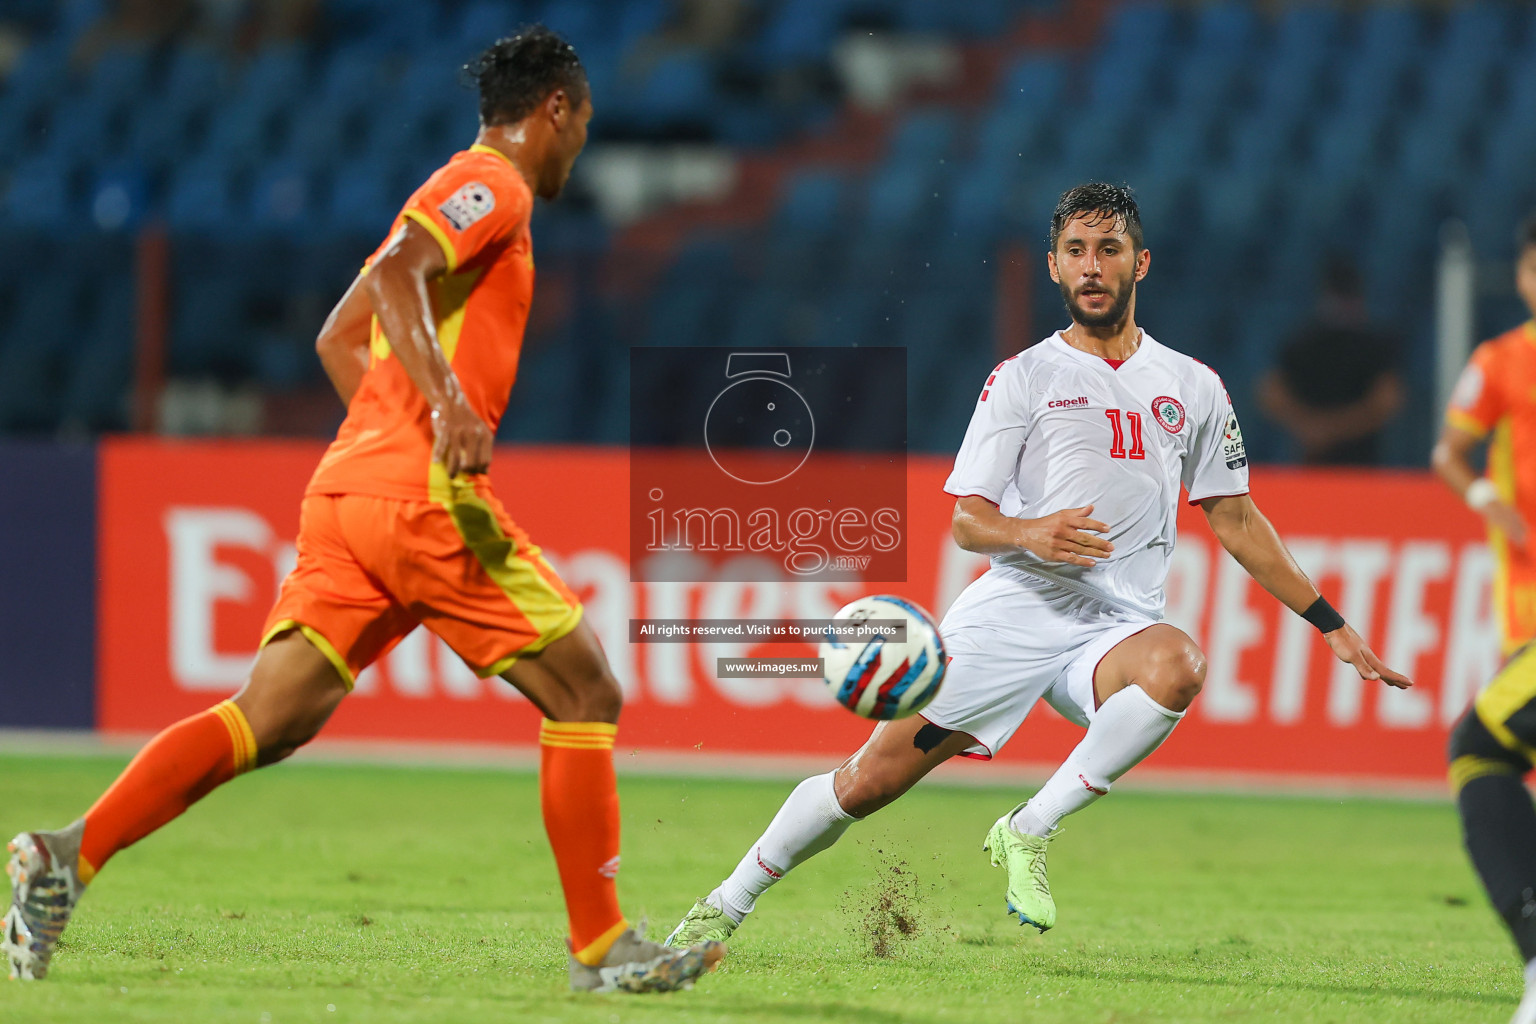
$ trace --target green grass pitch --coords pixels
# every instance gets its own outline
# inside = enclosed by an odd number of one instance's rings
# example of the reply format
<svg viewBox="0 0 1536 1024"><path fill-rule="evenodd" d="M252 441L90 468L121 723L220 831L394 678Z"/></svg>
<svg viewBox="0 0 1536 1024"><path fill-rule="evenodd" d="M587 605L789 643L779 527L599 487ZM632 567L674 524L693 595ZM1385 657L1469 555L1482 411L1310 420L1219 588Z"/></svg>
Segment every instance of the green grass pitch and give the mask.
<svg viewBox="0 0 1536 1024"><path fill-rule="evenodd" d="M241 778L109 865L83 902L46 983L0 985L0 1020L48 1022L156 1021L203 1022L637 1021L1064 1022L1503 1022L1521 991L1515 956L1463 857L1449 804L1121 792L1072 819L1051 853L1060 924L1039 937L1004 918L1001 877L979 849L987 824L1019 798L1013 791L921 786L775 888L738 935L725 965L691 992L654 996L576 996L565 990L562 903L539 817L536 781L530 773L298 763ZM662 933L733 864L791 788L786 783L623 777L625 834L621 891L626 912ZM66 823L113 778L119 760L0 757L0 832Z"/></svg>

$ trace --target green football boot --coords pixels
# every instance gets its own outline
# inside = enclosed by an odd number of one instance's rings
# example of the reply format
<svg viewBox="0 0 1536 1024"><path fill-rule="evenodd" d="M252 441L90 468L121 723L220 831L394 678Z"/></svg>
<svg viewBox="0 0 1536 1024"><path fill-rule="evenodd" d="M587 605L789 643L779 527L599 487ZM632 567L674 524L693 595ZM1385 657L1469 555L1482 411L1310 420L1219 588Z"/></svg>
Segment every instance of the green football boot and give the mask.
<svg viewBox="0 0 1536 1024"><path fill-rule="evenodd" d="M699 899L675 929L664 941L665 945L672 948L688 948L702 942L723 942L731 936L738 926L728 915L703 899Z"/></svg>
<svg viewBox="0 0 1536 1024"><path fill-rule="evenodd" d="M1055 925L1056 907L1048 885L1046 870L1046 855L1050 837L1040 837L1019 833L1011 827L1010 818L1025 805L1020 804L996 821L987 835L982 850L989 852L992 866L1005 868L1009 877L1005 897L1008 914L1018 916L1021 925L1033 925L1042 933Z"/></svg>

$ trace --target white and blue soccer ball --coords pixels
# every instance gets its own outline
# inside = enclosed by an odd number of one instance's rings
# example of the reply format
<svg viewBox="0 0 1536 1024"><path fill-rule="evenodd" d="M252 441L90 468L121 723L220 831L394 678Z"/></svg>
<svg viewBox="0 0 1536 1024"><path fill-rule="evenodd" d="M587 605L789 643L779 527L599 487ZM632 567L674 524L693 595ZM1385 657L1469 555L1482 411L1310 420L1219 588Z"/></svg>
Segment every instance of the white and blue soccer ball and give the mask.
<svg viewBox="0 0 1536 1024"><path fill-rule="evenodd" d="M931 616L917 604L897 596L879 595L858 598L838 611L832 621L834 625L854 625L869 620L895 620L905 622L905 641L876 636L871 639L841 639L836 630L829 630L819 646L826 686L840 704L862 717L879 720L903 718L918 712L935 698L945 674L947 660L941 636Z"/></svg>

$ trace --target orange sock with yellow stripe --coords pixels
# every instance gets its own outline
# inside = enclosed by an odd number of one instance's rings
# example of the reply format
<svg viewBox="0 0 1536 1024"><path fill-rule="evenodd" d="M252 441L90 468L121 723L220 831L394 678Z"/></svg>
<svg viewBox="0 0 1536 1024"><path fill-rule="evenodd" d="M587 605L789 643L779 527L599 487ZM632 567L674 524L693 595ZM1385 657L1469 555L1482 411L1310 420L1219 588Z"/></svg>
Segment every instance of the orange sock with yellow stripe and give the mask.
<svg viewBox="0 0 1536 1024"><path fill-rule="evenodd" d="M556 859L568 913L572 951L578 960L589 965L598 964L627 925L619 908L615 880L619 864L619 807L612 753L617 725L606 723L573 723L544 720L540 735L541 757L540 792L545 827Z"/></svg>
<svg viewBox="0 0 1536 1024"><path fill-rule="evenodd" d="M257 750L253 733L242 711L228 699L210 709L176 723L158 734L145 746L86 814L81 846L79 871L82 883L88 883L111 856L168 823L217 786L255 767Z"/></svg>

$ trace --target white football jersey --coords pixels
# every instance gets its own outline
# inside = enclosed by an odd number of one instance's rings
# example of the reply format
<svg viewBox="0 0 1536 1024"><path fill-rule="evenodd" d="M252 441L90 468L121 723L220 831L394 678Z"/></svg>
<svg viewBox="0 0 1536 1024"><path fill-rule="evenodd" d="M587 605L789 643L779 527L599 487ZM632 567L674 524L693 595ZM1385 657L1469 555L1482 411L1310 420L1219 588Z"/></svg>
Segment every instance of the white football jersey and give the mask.
<svg viewBox="0 0 1536 1024"><path fill-rule="evenodd" d="M996 504L1006 516L1039 518L1064 509L1094 505L1091 517L1108 525L1115 551L1090 567L1045 561L1026 551L992 557L993 565L1007 565L1134 613L1160 620L1164 604L1164 585L1176 535L1176 513L1181 483L1193 504L1209 497L1248 494L1247 458L1242 436L1226 390L1216 373L1192 358L1166 348L1143 332L1139 349L1116 369L1104 359L1071 347L1059 333L999 364L982 391L945 490L955 496L978 495Z"/></svg>

